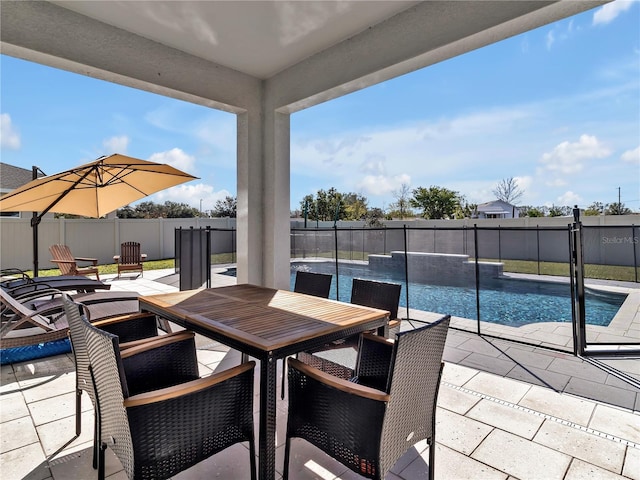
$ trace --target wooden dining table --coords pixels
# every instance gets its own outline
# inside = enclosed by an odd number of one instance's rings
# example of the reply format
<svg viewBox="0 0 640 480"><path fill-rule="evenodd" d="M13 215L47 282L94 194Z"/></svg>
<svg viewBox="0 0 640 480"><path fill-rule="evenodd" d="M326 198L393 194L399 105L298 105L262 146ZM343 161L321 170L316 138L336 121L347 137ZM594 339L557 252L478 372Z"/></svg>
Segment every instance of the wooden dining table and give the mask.
<svg viewBox="0 0 640 480"><path fill-rule="evenodd" d="M343 338L368 330L377 329L382 333L387 329L389 312L283 290L279 290L246 284L139 297L140 310L151 312L165 319L236 349L259 360L260 364L260 399L258 453L258 472L260 480L271 480L275 478L277 360Z"/></svg>

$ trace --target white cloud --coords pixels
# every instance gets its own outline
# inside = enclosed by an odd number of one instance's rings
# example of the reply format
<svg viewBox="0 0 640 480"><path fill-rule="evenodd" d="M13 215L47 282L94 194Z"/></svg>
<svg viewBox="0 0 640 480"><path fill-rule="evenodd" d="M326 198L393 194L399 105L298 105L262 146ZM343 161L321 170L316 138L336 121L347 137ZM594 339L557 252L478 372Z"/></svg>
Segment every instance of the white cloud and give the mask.
<svg viewBox="0 0 640 480"><path fill-rule="evenodd" d="M125 135L111 137L103 141L103 145L105 149L109 155L113 153L126 154L128 146L130 139Z"/></svg>
<svg viewBox="0 0 640 480"><path fill-rule="evenodd" d="M507 109L494 109L428 122L420 122L409 125L393 125L386 129L370 130L365 134L353 131L313 140L293 138L291 146L292 174L312 178L316 185L322 180L331 181L336 178L341 178L347 190L353 190L356 185L379 183L382 176L390 182L396 184L395 178L408 172L415 173L433 183L433 178L461 171L466 171L487 158L484 151L490 151L491 165L498 164L504 159L510 163L513 159L513 152L504 141L505 136L512 137L514 129L520 128L532 115L531 110L520 108ZM369 174L367 181L362 179ZM426 180L418 179L421 184Z"/></svg>
<svg viewBox="0 0 640 480"><path fill-rule="evenodd" d="M186 184L175 186L157 193L147 199L158 203L162 203L169 201L180 203L184 203L194 208L200 209L200 202L202 199L202 211L212 210L215 204L218 200L222 200L227 196L233 196L226 189L215 191L213 186L202 183L196 184Z"/></svg>
<svg viewBox="0 0 640 480"><path fill-rule="evenodd" d="M546 46L547 50L550 50L555 41L555 36L553 30L551 30L547 33L546 38Z"/></svg>
<svg viewBox="0 0 640 480"><path fill-rule="evenodd" d="M12 124L11 118L9 114L4 113L0 115L0 146L3 148L15 149L19 149L21 145L21 141L20 136Z"/></svg>
<svg viewBox="0 0 640 480"><path fill-rule="evenodd" d="M571 191L568 191L563 194L557 197L557 205L564 205L569 206L581 204L582 198L577 194Z"/></svg>
<svg viewBox="0 0 640 480"><path fill-rule="evenodd" d="M533 185L534 181L533 177L529 176L516 176L515 175L514 180L521 191L525 192L526 193Z"/></svg>
<svg viewBox="0 0 640 480"><path fill-rule="evenodd" d="M639 146L634 149L626 151L621 155L621 159L625 162L634 163L640 165L640 146Z"/></svg>
<svg viewBox="0 0 640 480"><path fill-rule="evenodd" d="M627 10L632 6L633 2L628 0L616 0L615 2L609 3L596 10L593 16L593 25L606 24L611 22L623 12Z"/></svg>
<svg viewBox="0 0 640 480"><path fill-rule="evenodd" d="M191 174L195 171L195 157L187 154L179 148L174 148L168 151L155 153L149 157L149 161L168 164L178 169Z"/></svg>
<svg viewBox="0 0 640 480"><path fill-rule="evenodd" d="M550 179L546 181L545 180L545 185L551 187L562 187L568 184L567 183L564 179L556 178L554 179Z"/></svg>
<svg viewBox="0 0 640 480"><path fill-rule="evenodd" d="M607 148L594 136L582 134L578 142L573 143L566 141L559 144L551 151L542 155L541 162L544 166L546 170L563 174L570 174L578 172L583 169L585 160L604 158L610 155L611 151Z"/></svg>
<svg viewBox="0 0 640 480"><path fill-rule="evenodd" d="M400 188L402 184L411 184L411 177L406 174L402 174L392 177L381 175L366 175L357 185L358 190L362 190L369 195L387 195Z"/></svg>

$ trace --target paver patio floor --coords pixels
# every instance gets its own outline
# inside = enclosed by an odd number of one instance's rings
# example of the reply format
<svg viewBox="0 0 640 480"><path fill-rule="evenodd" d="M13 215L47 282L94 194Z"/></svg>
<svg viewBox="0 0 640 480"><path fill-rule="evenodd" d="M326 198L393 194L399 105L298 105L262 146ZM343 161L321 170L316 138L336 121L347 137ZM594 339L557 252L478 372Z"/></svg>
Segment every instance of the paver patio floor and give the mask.
<svg viewBox="0 0 640 480"><path fill-rule="evenodd" d="M441 480L470 479L510 479L559 480L640 478L640 393L635 384L626 382L599 365L557 352L500 341L452 330L447 341L444 374L438 400L436 460L436 479ZM2 366L0 394L0 476L1 480L90 479L98 476L91 466L93 414L88 396L83 395L82 434L75 437L75 375L72 354L66 354L37 360ZM360 477L301 440L293 441L290 479L356 479ZM174 477L181 480L202 478L249 479L247 445L237 445ZM239 364L240 355L227 347L198 336L198 358L202 375ZM422 480L428 478L426 445L418 444L407 452L386 478L392 480ZM134 290L143 295L176 290L173 286L153 281L162 273L150 271L143 278L110 280L113 289ZM286 402L278 394L277 463L278 477L282 471ZM616 360L615 366L632 378L640 374L638 359ZM107 479L118 480L126 478L115 456L110 454L107 463Z"/></svg>

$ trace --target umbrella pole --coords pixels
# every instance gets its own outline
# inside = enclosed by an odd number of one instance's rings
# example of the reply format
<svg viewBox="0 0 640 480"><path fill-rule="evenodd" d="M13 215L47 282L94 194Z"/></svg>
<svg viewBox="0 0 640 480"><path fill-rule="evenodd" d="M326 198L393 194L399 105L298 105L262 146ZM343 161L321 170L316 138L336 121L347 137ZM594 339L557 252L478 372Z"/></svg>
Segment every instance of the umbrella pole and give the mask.
<svg viewBox="0 0 640 480"><path fill-rule="evenodd" d="M38 277L38 225L40 222L40 218L38 218L37 212L34 212L31 220L33 239L33 277Z"/></svg>
<svg viewBox="0 0 640 480"><path fill-rule="evenodd" d="M31 221L33 241L33 276L38 278L38 259L38 226L41 220L41 216L39 216L37 212L33 212ZM44 174L40 168L36 166L32 166L32 180L36 180L38 178L38 174L40 173Z"/></svg>

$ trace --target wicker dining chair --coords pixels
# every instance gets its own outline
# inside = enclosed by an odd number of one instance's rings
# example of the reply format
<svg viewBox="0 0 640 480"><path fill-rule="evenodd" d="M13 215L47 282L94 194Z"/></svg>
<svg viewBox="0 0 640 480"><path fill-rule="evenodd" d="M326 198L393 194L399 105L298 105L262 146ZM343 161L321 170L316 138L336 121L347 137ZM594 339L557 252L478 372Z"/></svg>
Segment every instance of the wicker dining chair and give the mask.
<svg viewBox="0 0 640 480"><path fill-rule="evenodd" d="M330 291L333 276L329 274L301 271L297 271L294 286L294 292L306 294L323 298L328 298Z"/></svg>
<svg viewBox="0 0 640 480"><path fill-rule="evenodd" d="M394 338L399 329L400 323L397 317L401 288L401 284L354 278L352 283L351 298L351 303L389 311L389 333L388 338ZM344 376L346 372L352 371L355 367L355 351L358 347L359 335L353 336L321 346L311 351L301 352L297 355L298 360L337 376Z"/></svg>
<svg viewBox="0 0 640 480"><path fill-rule="evenodd" d="M301 271L297 271L294 286L294 292L325 298L329 297L330 290L333 276L329 274ZM284 399L286 375L285 370L286 370L285 365L286 359L282 358L282 365L281 398Z"/></svg>
<svg viewBox="0 0 640 480"><path fill-rule="evenodd" d="M429 479L434 480L436 405L443 364L442 358L450 317L446 316L437 321L417 329L398 333L395 341L368 334L361 335L355 378L348 380L334 377L295 359L289 359L289 403L283 479L288 480L292 438L304 439L363 477L382 480L402 455L417 442L426 439L429 446Z"/></svg>
<svg viewBox="0 0 640 480"><path fill-rule="evenodd" d="M89 361L89 369L94 391L98 448L98 480L105 480L105 451L108 446L119 459L129 479L166 479L237 443L248 441L251 478L255 480L255 448L253 420L253 384L255 361L202 378L175 383L172 387L149 390L149 383L157 375L171 376L185 365L185 377L197 376L197 363L193 332L177 332L176 337L186 333L191 339L184 341L172 341L169 353L159 356L153 343L164 341L164 337L121 351L117 337L96 327L81 317L76 304L66 300L65 306L67 313L83 330Z"/></svg>
<svg viewBox="0 0 640 480"><path fill-rule="evenodd" d="M148 366L142 373L151 375L137 382L140 372L127 372L129 380L132 384L132 389L138 392L166 387L186 381L198 378L197 360L191 354L191 346L186 343L175 343L188 341L192 335L179 335L175 333L158 338L158 332L155 315L150 313L134 313L111 317L93 322L94 326L119 337L119 348L123 350L144 344L152 346L154 356L151 366L155 370L149 373ZM95 409L94 387L89 370L89 358L87 350L81 311L87 319L87 305L75 301L62 292L64 305L76 370L76 435L81 434L82 393L86 391ZM176 356L177 362L171 364L168 371L164 371L163 364L157 365L155 360L165 361L166 355L179 353L178 348L187 348L187 356ZM98 416L94 414L94 439L93 466L97 469L98 455L97 424ZM75 304L75 310L68 310ZM144 353L148 357L150 353Z"/></svg>

